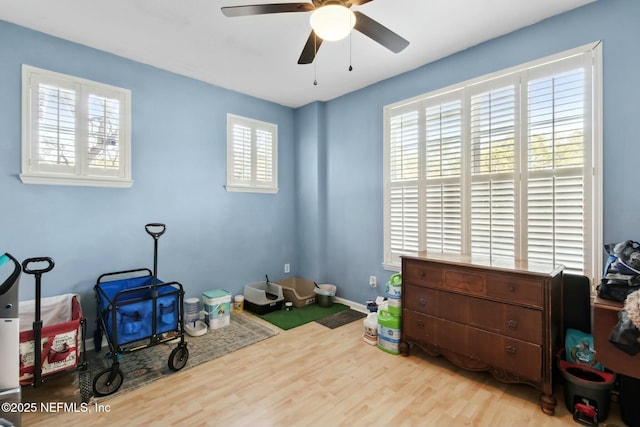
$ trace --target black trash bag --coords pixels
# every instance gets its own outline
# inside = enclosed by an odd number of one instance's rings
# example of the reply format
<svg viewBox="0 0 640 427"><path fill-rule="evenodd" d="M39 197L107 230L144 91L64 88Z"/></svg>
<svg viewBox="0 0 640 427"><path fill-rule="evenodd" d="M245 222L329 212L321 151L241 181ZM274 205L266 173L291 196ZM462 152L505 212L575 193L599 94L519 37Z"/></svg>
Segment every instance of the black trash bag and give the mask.
<svg viewBox="0 0 640 427"><path fill-rule="evenodd" d="M618 316L619 320L612 330L609 336L609 341L628 354L633 356L640 352L640 331L634 324L629 317L628 312L624 309L620 309Z"/></svg>
<svg viewBox="0 0 640 427"><path fill-rule="evenodd" d="M606 277L602 278L601 282L597 287L597 293L600 298L621 302L625 301L628 295L640 289L640 275L631 276L615 275L608 274Z"/></svg>

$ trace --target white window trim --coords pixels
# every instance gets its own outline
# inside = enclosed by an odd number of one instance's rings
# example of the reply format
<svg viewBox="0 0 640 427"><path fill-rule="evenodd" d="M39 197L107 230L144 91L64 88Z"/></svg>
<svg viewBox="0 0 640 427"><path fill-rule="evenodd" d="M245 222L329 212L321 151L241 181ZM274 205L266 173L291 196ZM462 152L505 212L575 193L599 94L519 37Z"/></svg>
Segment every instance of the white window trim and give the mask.
<svg viewBox="0 0 640 427"><path fill-rule="evenodd" d="M594 178L590 189L585 189L591 199L591 212L585 212L585 222L591 224L591 228L585 232L592 233L591 240L593 247L586 252L589 257L584 259L585 265L590 267L584 274L590 278L594 284L598 280L603 267L603 260L602 253L598 248L603 248L603 195L603 167L602 102L602 42L598 41L543 58L489 74L392 104L384 107L384 150L383 157L384 165L383 169L384 191L384 241L383 268L392 271L400 271L400 263L391 259L390 244L389 238L390 234L389 201L388 197L390 181L390 130L389 126L392 113L396 113L404 107L427 99L474 86L501 77L578 55L588 53L592 54L592 73L591 114L592 120L591 137L593 142L590 155L586 158L592 162L584 166L586 170L592 170L591 174ZM468 121L468 111L463 119ZM463 229L463 235L467 234Z"/></svg>
<svg viewBox="0 0 640 427"><path fill-rule="evenodd" d="M133 182L131 178L131 91L129 90L77 77L38 68L23 64L22 69L22 170L19 176L22 182L26 184L35 184L124 188L132 187ZM34 170L32 166L32 124L34 108L32 104L32 80L41 77L48 80L56 80L74 86L87 88L98 92L115 93L122 99L121 109L119 119L119 158L120 168L116 176L106 175L90 174L82 164L76 173L58 173L50 171ZM78 145L84 145L83 141L77 142L77 158L83 149ZM78 137L82 138L83 130Z"/></svg>
<svg viewBox="0 0 640 427"><path fill-rule="evenodd" d="M274 124L227 113L227 173L225 189L229 192L243 192L273 194L278 193L278 126ZM272 179L269 183L263 184L256 181L252 171L252 179L246 183L235 180L233 176L233 166L234 158L233 153L234 145L233 124L239 123L248 127L253 131L257 129L262 129L271 133L273 138L271 154L272 162ZM255 166L255 141L252 137L252 148L251 152L252 160L252 170Z"/></svg>

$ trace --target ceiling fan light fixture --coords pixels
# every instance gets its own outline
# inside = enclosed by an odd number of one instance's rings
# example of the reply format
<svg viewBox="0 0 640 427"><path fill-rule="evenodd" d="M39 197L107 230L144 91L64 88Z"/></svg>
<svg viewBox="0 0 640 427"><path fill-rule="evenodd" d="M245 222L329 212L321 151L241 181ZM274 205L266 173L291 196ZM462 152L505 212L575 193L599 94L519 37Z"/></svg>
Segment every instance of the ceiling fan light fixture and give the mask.
<svg viewBox="0 0 640 427"><path fill-rule="evenodd" d="M355 25L356 17L354 13L348 8L342 5L336 4L329 4L316 9L312 14L310 18L310 25L317 36L327 41L337 41L345 38L351 31Z"/></svg>

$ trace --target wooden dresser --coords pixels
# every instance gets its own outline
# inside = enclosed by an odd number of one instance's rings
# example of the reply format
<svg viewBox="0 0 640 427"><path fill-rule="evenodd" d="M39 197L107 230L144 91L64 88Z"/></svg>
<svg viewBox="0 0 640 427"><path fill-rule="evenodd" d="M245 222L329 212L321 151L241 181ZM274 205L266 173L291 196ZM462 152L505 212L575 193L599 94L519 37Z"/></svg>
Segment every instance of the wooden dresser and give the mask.
<svg viewBox="0 0 640 427"><path fill-rule="evenodd" d="M421 253L415 256L403 256L402 261L402 325L400 351L403 356L409 356L410 343L416 345L430 355L442 355L461 368L479 371L487 370L499 381L525 383L533 386L541 391L541 408L547 414L554 415L556 401L553 395L552 378L554 357L563 346L562 327L562 275L563 267L505 260L492 260L460 255Z"/></svg>

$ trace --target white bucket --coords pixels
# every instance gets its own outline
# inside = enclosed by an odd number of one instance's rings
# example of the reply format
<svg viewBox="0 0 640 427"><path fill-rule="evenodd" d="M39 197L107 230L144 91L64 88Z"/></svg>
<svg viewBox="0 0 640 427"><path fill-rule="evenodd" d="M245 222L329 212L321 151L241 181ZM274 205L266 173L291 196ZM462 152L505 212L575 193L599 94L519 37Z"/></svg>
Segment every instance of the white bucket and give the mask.
<svg viewBox="0 0 640 427"><path fill-rule="evenodd" d="M204 292L203 293L203 303L205 314L205 322L209 325L209 329L216 329L230 325L231 297L231 293L223 289L216 289Z"/></svg>

